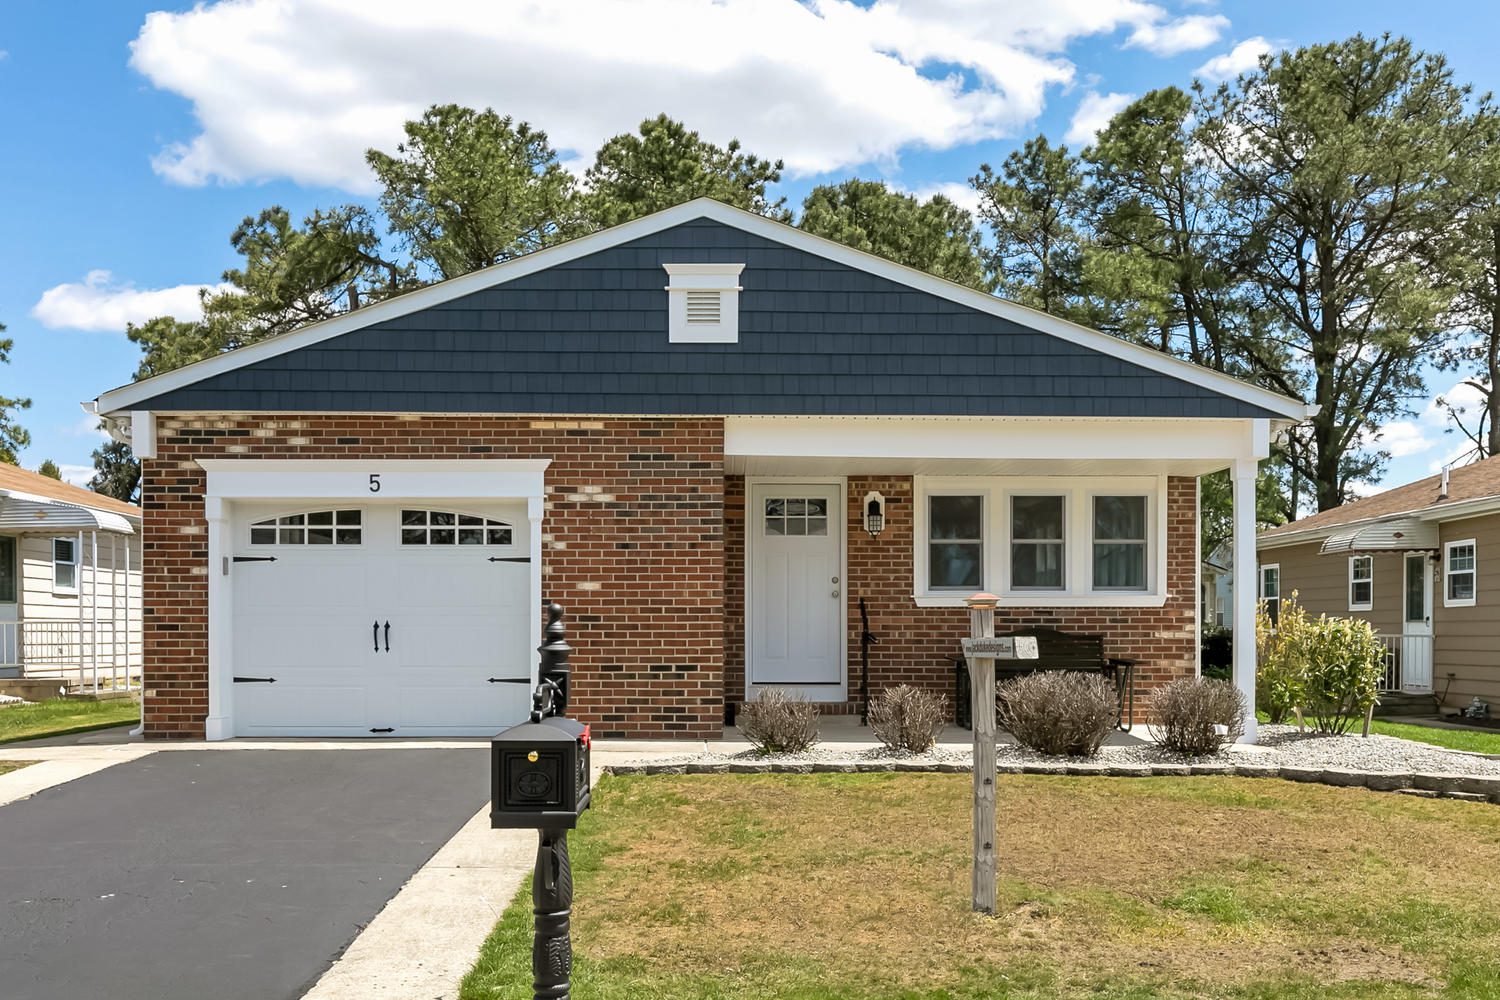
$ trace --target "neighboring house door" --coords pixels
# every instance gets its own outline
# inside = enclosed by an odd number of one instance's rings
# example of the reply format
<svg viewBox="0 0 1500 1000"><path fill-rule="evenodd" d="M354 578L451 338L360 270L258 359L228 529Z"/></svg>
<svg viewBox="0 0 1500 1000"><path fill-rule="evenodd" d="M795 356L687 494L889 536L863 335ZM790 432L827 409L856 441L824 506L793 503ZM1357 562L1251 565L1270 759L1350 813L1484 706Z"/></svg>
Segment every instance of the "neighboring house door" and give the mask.
<svg viewBox="0 0 1500 1000"><path fill-rule="evenodd" d="M440 503L407 502L400 504L307 508L247 507L235 527L233 663L236 735L247 736L485 736L522 720L529 709L530 684L505 682L528 677L533 659L528 568L512 561L527 554L529 528L524 504L459 504L436 510Z"/></svg>
<svg viewBox="0 0 1500 1000"><path fill-rule="evenodd" d="M19 612L19 575L17 541L16 536L0 536L0 668L20 666Z"/></svg>
<svg viewBox="0 0 1500 1000"><path fill-rule="evenodd" d="M844 585L841 569L844 524L843 487L837 484L767 483L752 486L746 528L750 551L749 620L747 686L770 685L801 689L813 700L843 700L845 679L842 652Z"/></svg>
<svg viewBox="0 0 1500 1000"><path fill-rule="evenodd" d="M1403 690L1424 693L1432 691L1432 640L1433 578L1427 553L1406 553L1404 560L1402 663L1401 685Z"/></svg>

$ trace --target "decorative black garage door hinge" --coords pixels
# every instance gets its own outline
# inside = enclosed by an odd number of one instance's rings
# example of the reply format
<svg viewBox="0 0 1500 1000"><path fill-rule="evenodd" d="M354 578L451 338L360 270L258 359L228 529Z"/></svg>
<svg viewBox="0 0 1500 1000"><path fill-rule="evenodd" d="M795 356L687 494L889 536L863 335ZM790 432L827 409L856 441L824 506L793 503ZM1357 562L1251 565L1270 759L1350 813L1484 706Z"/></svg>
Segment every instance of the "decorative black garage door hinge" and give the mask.
<svg viewBox="0 0 1500 1000"><path fill-rule="evenodd" d="M487 683L500 683L531 684L530 677L510 678L506 678L492 677L487 679Z"/></svg>
<svg viewBox="0 0 1500 1000"><path fill-rule="evenodd" d="M521 563L531 563L530 557L490 557L487 561L494 562Z"/></svg>
<svg viewBox="0 0 1500 1000"><path fill-rule="evenodd" d="M383 728L371 728L369 732L378 734L383 733L391 733L395 731L392 727L387 727Z"/></svg>
<svg viewBox="0 0 1500 1000"><path fill-rule="evenodd" d="M276 683L275 677L259 677L233 676L233 683Z"/></svg>
<svg viewBox="0 0 1500 1000"><path fill-rule="evenodd" d="M273 556L234 556L231 561L235 563L260 562L272 562L277 561L277 557Z"/></svg>

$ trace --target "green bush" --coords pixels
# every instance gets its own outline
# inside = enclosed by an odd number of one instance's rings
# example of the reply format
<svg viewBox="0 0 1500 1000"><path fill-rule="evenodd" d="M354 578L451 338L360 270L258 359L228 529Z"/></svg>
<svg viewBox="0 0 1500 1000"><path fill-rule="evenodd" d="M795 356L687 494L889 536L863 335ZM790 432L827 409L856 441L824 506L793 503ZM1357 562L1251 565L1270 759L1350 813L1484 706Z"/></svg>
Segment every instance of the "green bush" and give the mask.
<svg viewBox="0 0 1500 1000"><path fill-rule="evenodd" d="M1257 653L1256 706L1267 713L1270 724L1282 724L1303 703L1307 663L1304 643L1309 624L1306 613L1297 602L1295 592L1281 603L1279 621L1273 625L1263 603L1257 607L1255 630Z"/></svg>
<svg viewBox="0 0 1500 1000"><path fill-rule="evenodd" d="M1378 698L1380 681L1385 670L1385 649L1370 623L1363 620L1324 617L1308 623L1301 644L1306 663L1302 704L1305 715L1310 715L1317 730L1322 733L1344 734L1363 717Z"/></svg>

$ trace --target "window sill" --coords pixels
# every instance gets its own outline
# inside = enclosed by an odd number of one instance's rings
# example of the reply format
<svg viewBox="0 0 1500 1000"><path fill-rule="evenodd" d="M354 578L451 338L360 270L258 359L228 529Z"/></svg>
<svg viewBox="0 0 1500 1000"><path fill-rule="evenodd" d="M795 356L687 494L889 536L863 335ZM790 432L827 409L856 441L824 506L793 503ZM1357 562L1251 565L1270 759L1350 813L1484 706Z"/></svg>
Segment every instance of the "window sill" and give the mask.
<svg viewBox="0 0 1500 1000"><path fill-rule="evenodd" d="M1475 607L1477 603L1475 599L1459 600L1449 600L1445 598L1443 604L1443 608L1466 608Z"/></svg>
<svg viewBox="0 0 1500 1000"><path fill-rule="evenodd" d="M1371 612L1373 607L1372 604L1367 604L1363 605L1350 605L1347 610L1352 613L1366 613Z"/></svg>
<svg viewBox="0 0 1500 1000"><path fill-rule="evenodd" d="M999 598L997 604L998 608L1160 608L1166 604L1166 595L1145 593L1071 594L1006 595ZM953 595L912 595L915 605L920 608L943 608L966 607L966 597Z"/></svg>

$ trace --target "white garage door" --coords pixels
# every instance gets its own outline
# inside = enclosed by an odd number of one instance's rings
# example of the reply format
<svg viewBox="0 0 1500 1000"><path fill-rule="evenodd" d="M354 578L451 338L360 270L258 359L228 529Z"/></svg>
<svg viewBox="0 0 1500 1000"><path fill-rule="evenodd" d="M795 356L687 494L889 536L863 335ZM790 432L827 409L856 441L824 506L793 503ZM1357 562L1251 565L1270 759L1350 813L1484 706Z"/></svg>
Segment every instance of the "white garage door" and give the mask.
<svg viewBox="0 0 1500 1000"><path fill-rule="evenodd" d="M477 504L435 501L388 504L236 504L232 569L234 706L235 733L242 736L488 736L523 719L529 708L530 686L506 680L527 678L532 670L530 583L528 525L524 502Z"/></svg>

